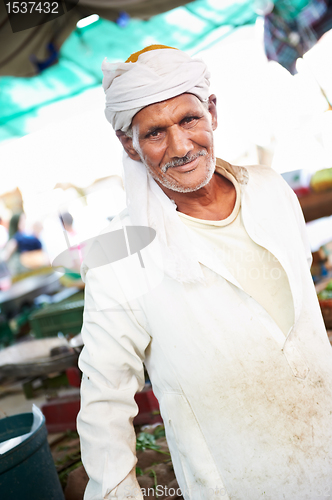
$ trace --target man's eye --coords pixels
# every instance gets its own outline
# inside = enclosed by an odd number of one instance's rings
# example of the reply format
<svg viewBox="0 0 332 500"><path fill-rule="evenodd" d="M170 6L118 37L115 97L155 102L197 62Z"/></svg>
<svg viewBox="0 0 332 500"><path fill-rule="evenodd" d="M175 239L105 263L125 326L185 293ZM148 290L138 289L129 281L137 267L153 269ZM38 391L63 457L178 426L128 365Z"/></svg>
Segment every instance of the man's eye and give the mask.
<svg viewBox="0 0 332 500"><path fill-rule="evenodd" d="M160 130L157 129L157 130L152 131L148 133L146 137L149 138L154 137L158 137L160 134L161 133Z"/></svg>
<svg viewBox="0 0 332 500"><path fill-rule="evenodd" d="M197 116L191 116L184 118L183 123L186 124L190 124L198 120L200 118Z"/></svg>

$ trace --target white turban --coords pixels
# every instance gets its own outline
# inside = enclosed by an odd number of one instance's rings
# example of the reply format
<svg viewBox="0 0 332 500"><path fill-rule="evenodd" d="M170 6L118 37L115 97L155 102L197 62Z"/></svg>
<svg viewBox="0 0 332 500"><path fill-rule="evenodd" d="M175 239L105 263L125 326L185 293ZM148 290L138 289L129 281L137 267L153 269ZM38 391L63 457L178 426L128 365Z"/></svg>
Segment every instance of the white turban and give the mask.
<svg viewBox="0 0 332 500"><path fill-rule="evenodd" d="M103 77L103 86L106 96L106 105L105 114L107 119L112 125L115 130L121 130L126 133L136 113L146 106L172 98L184 93L190 93L195 95L202 101L208 101L209 93L209 72L204 62L200 60L192 58L184 52L176 49L164 48L140 53L137 62L124 62L110 63L105 59L102 64Z"/></svg>

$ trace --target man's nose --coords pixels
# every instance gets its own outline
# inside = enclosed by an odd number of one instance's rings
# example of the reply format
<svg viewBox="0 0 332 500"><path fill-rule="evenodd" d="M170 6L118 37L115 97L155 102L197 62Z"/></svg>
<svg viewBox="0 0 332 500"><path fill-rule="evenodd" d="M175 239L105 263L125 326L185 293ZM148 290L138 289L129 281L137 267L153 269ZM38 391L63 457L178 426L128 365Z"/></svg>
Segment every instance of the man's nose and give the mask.
<svg viewBox="0 0 332 500"><path fill-rule="evenodd" d="M174 157L180 158L184 157L187 153L194 149L194 145L190 139L187 131L176 125L170 128L168 132L168 156L171 158L176 158Z"/></svg>

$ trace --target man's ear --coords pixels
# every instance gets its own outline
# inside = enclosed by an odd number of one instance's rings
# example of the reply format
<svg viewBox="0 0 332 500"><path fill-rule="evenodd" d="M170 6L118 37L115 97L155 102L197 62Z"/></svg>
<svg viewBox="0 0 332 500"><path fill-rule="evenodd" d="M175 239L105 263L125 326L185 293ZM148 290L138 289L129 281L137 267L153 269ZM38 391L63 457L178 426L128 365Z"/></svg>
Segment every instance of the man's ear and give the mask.
<svg viewBox="0 0 332 500"><path fill-rule="evenodd" d="M217 99L214 93L209 96L209 101L208 109L212 117L212 127L214 131L216 129L218 124L217 119L217 110L216 105Z"/></svg>
<svg viewBox="0 0 332 500"><path fill-rule="evenodd" d="M117 129L116 134L116 135L120 141L124 149L130 158L136 161L141 161L141 159L139 155L135 149L133 147L132 138L126 135L123 131Z"/></svg>

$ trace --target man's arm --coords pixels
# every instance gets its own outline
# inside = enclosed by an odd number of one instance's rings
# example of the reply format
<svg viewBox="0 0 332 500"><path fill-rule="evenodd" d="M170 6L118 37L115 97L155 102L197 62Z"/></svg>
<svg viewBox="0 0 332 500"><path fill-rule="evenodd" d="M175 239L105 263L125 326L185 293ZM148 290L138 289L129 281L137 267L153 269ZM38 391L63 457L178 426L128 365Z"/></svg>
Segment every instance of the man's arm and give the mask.
<svg viewBox="0 0 332 500"><path fill-rule="evenodd" d="M84 496L84 500L98 500L114 498L120 499L131 498L138 500L143 500L135 474L136 459L136 438L132 421L138 410L134 397L135 393L144 387L144 374L143 363L145 350L151 339L146 330L140 325L128 304L118 305L112 297L116 297L117 278L113 274L114 282L104 265L105 273L102 268L88 270L84 278L86 283L85 292L84 322L82 332L84 347L79 360L79 366L83 373L81 389L81 409L76 422L81 442L82 461L90 479ZM98 310L98 296L109 299L109 307Z"/></svg>

